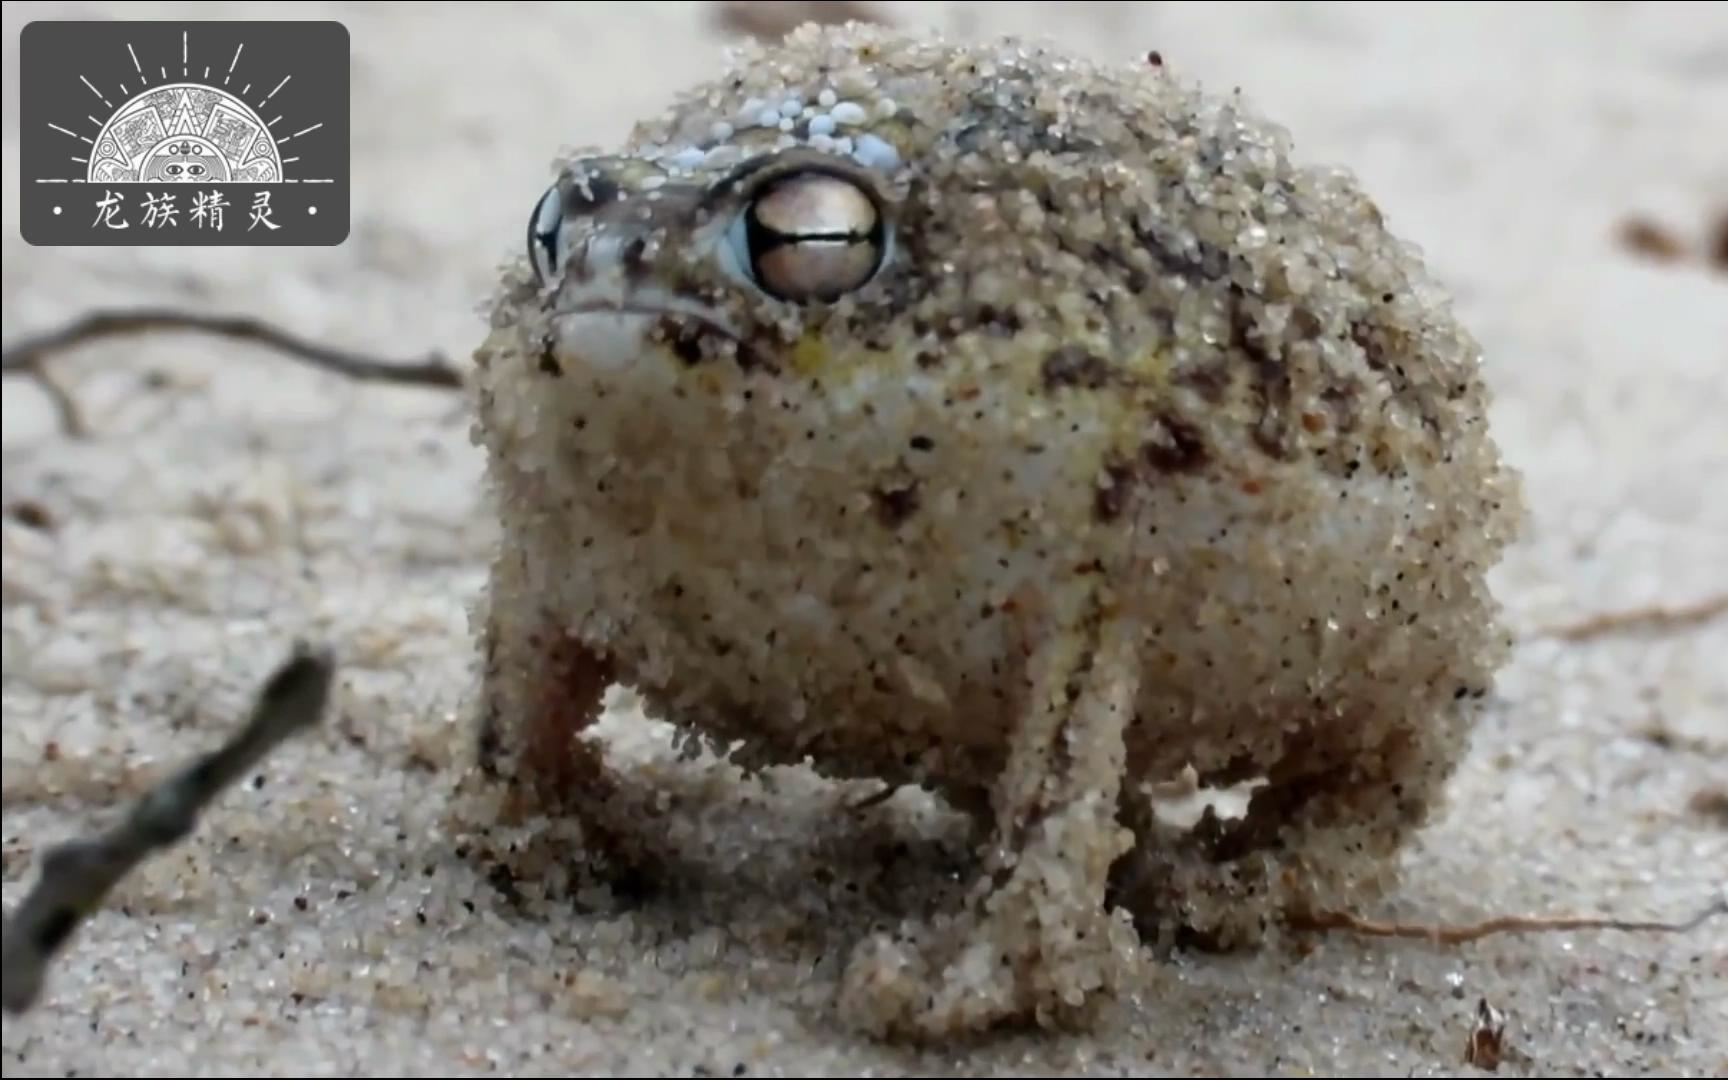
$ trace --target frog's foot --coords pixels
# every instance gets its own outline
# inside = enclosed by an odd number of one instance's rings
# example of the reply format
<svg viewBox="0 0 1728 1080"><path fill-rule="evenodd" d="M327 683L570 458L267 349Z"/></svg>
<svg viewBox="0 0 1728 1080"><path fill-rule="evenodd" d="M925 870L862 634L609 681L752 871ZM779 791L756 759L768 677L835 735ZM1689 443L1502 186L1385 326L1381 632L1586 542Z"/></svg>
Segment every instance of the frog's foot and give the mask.
<svg viewBox="0 0 1728 1080"><path fill-rule="evenodd" d="M995 825L984 855L985 870L961 912L937 920L906 938L869 940L854 954L841 991L841 1010L850 1020L879 1035L937 1039L1014 1023L1061 1029L1082 1026L1131 976L1139 945L1129 921L1107 910L1106 893L1111 865L1132 846L1132 835L1117 823L1117 801L1124 761L1124 737L1138 686L1134 627L1088 595L1070 606L1076 616L1057 623L1061 631L1036 639L1029 656L1028 694L1013 734L1007 764L996 790Z"/></svg>
<svg viewBox="0 0 1728 1080"><path fill-rule="evenodd" d="M1112 893L1134 909L1141 934L1171 940L1191 939L1217 949L1254 945L1273 933L1291 915L1313 910L1347 910L1378 898L1393 883L1401 850L1444 798L1444 787L1466 747L1469 703L1444 700L1425 708L1413 703L1407 716L1362 719L1299 732L1271 767L1240 818L1205 817L1190 831L1158 829L1126 804L1123 816L1134 824L1140 847L1117 866L1118 882Z"/></svg>
<svg viewBox="0 0 1728 1080"><path fill-rule="evenodd" d="M554 626L549 620L497 608L490 613L485 632L486 667L481 680L478 775L503 787L505 821L577 824L585 870L594 878L636 893L654 876L665 857L634 801L625 798L615 775L607 767L601 747L586 735L603 713L605 695L613 683L614 669L607 656Z"/></svg>

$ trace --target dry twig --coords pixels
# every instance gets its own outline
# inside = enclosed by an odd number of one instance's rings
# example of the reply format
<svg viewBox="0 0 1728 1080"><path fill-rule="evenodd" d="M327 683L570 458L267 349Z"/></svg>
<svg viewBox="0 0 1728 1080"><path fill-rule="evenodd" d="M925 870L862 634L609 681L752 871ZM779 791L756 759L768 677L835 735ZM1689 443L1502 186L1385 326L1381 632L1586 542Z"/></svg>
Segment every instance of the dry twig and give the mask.
<svg viewBox="0 0 1728 1080"><path fill-rule="evenodd" d="M1622 223L1619 230L1619 242L1629 250L1644 257L1661 262L1675 262L1687 257L1689 253L1686 244L1667 227L1649 219L1639 217L1628 219Z"/></svg>
<svg viewBox="0 0 1728 1080"><path fill-rule="evenodd" d="M1693 813L1706 818L1712 819L1721 826L1728 827L1728 787L1711 786L1701 789L1694 794L1688 803L1688 809Z"/></svg>
<svg viewBox="0 0 1728 1080"><path fill-rule="evenodd" d="M209 315L165 309L93 311L62 328L17 343L0 354L0 373L31 376L54 401L64 430L75 437L84 437L89 429L72 399L47 373L47 363L57 355L97 340L165 331L202 333L265 346L319 369L361 381L455 389L464 387L463 373L437 352L414 361L391 361L315 343L253 317Z"/></svg>
<svg viewBox="0 0 1728 1080"><path fill-rule="evenodd" d="M1672 607L1655 605L1616 612L1600 613L1572 623L1551 627L1536 634L1570 641L1582 641L1618 632L1642 630L1673 630L1702 624L1728 613L1728 592L1691 604Z"/></svg>
<svg viewBox="0 0 1728 1080"><path fill-rule="evenodd" d="M1613 930L1627 932L1686 933L1717 916L1728 914L1728 897L1722 897L1689 920L1678 923L1628 920L1588 916L1502 916L1471 924L1418 924L1367 920L1347 913L1326 911L1291 917L1290 923L1296 930L1317 932L1340 930L1366 936L1420 939L1446 945L1464 944L1497 934L1577 931L1582 930Z"/></svg>
<svg viewBox="0 0 1728 1080"><path fill-rule="evenodd" d="M86 917L99 907L116 884L146 858L185 839L194 829L202 812L229 786L243 777L282 742L321 720L335 668L330 654L300 646L263 686L247 725L219 749L197 759L143 796L125 819L104 834L65 842L45 853L39 881L5 923L0 968L4 979L0 997L7 1012L22 1013L37 1000L50 962Z"/></svg>

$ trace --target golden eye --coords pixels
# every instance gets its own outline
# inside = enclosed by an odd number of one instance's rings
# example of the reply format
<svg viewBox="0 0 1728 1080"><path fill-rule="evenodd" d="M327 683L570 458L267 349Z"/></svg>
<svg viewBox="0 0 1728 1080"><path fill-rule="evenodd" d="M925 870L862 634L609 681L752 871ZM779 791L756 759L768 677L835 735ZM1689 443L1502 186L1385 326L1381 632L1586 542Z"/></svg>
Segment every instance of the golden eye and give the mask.
<svg viewBox="0 0 1728 1080"><path fill-rule="evenodd" d="M883 262L885 231L880 211L867 193L842 177L815 171L784 177L758 194L745 215L744 241L750 274L763 289L779 298L793 301L832 300L867 283Z"/></svg>

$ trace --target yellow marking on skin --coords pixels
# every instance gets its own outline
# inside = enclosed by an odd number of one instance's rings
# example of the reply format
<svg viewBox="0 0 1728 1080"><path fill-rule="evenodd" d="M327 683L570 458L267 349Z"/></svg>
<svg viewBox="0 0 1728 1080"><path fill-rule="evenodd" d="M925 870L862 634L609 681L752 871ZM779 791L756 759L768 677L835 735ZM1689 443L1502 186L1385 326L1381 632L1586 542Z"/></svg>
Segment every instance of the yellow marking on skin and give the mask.
<svg viewBox="0 0 1728 1080"><path fill-rule="evenodd" d="M894 350L881 350L852 345L835 348L826 340L814 333L806 333L790 348L787 366L796 374L806 377L821 377L832 385L836 381L866 373L893 367L900 353Z"/></svg>
<svg viewBox="0 0 1728 1080"><path fill-rule="evenodd" d="M1150 349L1131 358L1126 365L1128 371L1160 386L1168 380L1171 364L1171 357L1168 351L1163 349Z"/></svg>
<svg viewBox="0 0 1728 1080"><path fill-rule="evenodd" d="M829 348L817 335L806 332L791 349L790 365L793 370L802 375L813 375L828 367L832 358Z"/></svg>
<svg viewBox="0 0 1728 1080"><path fill-rule="evenodd" d="M698 385L702 391L711 394L717 394L723 391L724 375L717 365L703 364L687 370L687 376ZM673 358L668 357L669 362Z"/></svg>

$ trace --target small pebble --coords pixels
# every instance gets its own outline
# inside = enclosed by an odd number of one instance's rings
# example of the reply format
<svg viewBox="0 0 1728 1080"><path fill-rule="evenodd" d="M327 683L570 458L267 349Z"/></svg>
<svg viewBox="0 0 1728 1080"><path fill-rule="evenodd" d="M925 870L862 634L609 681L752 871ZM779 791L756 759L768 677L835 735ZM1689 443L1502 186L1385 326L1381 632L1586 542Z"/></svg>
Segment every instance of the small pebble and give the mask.
<svg viewBox="0 0 1728 1080"><path fill-rule="evenodd" d="M52 637L37 650L25 666L28 682L43 693L73 693L86 689L100 678L98 652L87 640L71 636Z"/></svg>
<svg viewBox="0 0 1728 1080"><path fill-rule="evenodd" d="M836 104L830 111L830 115L836 123L844 125L858 125L865 122L867 115L863 107L854 102L848 101Z"/></svg>
<svg viewBox="0 0 1728 1080"><path fill-rule="evenodd" d="M856 139L852 155L858 162L868 168L890 170L897 168L900 163L900 156L893 146L875 134L865 133Z"/></svg>

